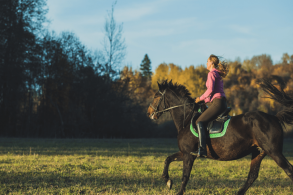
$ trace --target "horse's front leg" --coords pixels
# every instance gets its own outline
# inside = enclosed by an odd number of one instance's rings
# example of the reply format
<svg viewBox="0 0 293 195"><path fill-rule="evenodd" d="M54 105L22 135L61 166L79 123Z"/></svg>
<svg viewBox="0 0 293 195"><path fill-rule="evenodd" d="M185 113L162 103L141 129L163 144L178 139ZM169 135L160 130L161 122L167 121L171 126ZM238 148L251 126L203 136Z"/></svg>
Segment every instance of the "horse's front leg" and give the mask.
<svg viewBox="0 0 293 195"><path fill-rule="evenodd" d="M185 188L189 179L192 168L194 161L196 158L196 156L189 154L184 154L183 161L183 173L182 182L180 190L177 194L178 195L183 195L183 194L185 190Z"/></svg>
<svg viewBox="0 0 293 195"><path fill-rule="evenodd" d="M180 151L176 153L167 157L164 163L165 163L164 166L163 174L162 176L168 187L170 190L172 187L172 180L169 179L169 176L168 171L170 163L174 161L183 161L183 153Z"/></svg>

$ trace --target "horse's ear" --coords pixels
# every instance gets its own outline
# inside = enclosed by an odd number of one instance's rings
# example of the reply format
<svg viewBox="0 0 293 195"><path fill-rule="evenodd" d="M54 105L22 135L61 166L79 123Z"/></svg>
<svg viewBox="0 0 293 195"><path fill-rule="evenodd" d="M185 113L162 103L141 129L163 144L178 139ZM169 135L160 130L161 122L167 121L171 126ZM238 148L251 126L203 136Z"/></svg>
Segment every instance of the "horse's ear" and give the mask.
<svg viewBox="0 0 293 195"><path fill-rule="evenodd" d="M159 89L160 91L161 87L161 86L158 81L157 82Z"/></svg>

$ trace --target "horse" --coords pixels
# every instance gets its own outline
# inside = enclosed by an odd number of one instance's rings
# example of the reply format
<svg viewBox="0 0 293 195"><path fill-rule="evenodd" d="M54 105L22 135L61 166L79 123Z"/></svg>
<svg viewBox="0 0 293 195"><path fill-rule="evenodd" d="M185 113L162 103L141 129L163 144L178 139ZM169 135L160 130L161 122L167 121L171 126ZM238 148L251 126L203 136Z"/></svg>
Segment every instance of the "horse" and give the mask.
<svg viewBox="0 0 293 195"><path fill-rule="evenodd" d="M246 182L238 191L238 195L243 195L253 183L257 179L261 162L267 154L276 162L278 166L282 168L293 182L293 167L282 153L283 145L283 131L284 123L293 124L293 99L289 96L283 90L279 90L267 80L263 80L260 84L261 88L270 95L271 98L286 106L286 109L279 112L274 116L260 111L249 112L231 117L226 133L223 137L217 138L207 138L207 158L212 160L227 161L236 160L251 154L251 159L250 170ZM196 113L201 104L195 103L190 93L185 86L166 80L158 84L159 89L154 96L154 99L148 108L147 115L152 119L157 119L165 112L170 112L172 118L178 131L177 141L178 141L179 152L167 157L164 163L164 167L162 177L170 190L173 183L169 176L168 170L171 162L176 161L183 161L183 170L182 183L179 191L176 195L182 195L189 179L193 164L197 156L190 153L197 150L199 140L189 131L192 115Z"/></svg>

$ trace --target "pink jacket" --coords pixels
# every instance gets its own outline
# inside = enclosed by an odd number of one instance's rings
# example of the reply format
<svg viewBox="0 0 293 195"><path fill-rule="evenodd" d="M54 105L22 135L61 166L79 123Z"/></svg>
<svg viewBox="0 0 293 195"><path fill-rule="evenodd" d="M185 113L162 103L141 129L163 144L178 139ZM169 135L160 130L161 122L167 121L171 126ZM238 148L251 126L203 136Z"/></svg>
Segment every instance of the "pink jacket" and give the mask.
<svg viewBox="0 0 293 195"><path fill-rule="evenodd" d="M200 98L201 101L205 101L205 103L212 102L214 98L225 97L226 97L223 88L223 81L219 73L218 72L220 71L214 68L208 73L208 75L206 85L207 89L206 91Z"/></svg>

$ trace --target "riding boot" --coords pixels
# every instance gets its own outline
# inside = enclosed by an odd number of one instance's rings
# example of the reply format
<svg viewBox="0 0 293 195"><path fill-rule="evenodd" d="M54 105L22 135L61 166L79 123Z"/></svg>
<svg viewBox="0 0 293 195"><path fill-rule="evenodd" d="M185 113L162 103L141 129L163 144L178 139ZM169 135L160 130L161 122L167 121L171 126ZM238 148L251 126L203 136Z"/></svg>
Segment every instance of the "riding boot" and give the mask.
<svg viewBox="0 0 293 195"><path fill-rule="evenodd" d="M198 122L197 125L198 132L199 138L199 142L198 155L196 156L201 157L207 157L206 144L206 130L205 126L202 122Z"/></svg>

